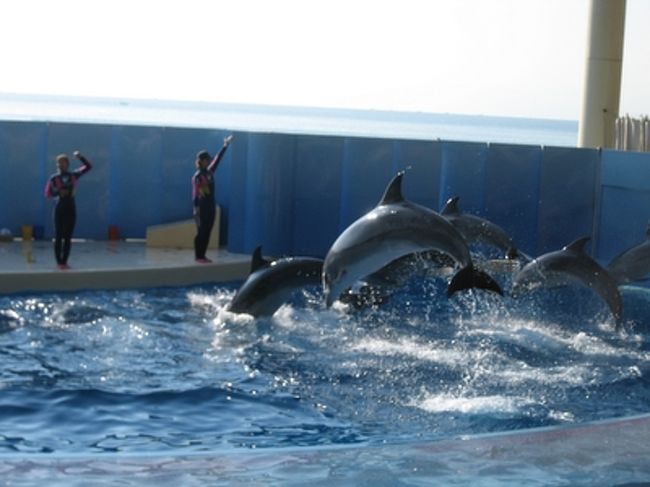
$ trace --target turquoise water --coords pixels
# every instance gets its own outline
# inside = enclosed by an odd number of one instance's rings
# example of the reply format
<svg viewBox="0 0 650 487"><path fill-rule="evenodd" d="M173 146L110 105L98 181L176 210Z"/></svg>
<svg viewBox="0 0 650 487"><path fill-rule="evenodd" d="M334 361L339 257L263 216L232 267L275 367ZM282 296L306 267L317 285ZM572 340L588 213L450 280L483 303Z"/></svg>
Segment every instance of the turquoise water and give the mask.
<svg viewBox="0 0 650 487"><path fill-rule="evenodd" d="M650 400L650 345L647 320L650 296L644 288L625 288L626 318L624 329L617 333L604 305L587 291L576 289L540 292L518 301L476 291L447 299L442 281L416 278L381 308L352 312L339 308L324 310L320 290L311 288L297 293L292 303L280 309L273 318L255 320L224 311L237 285L121 291L26 295L0 298L0 454L223 453L261 449L334 446L367 446L439 440L471 434L510 431L533 427L569 425L648 412Z"/></svg>

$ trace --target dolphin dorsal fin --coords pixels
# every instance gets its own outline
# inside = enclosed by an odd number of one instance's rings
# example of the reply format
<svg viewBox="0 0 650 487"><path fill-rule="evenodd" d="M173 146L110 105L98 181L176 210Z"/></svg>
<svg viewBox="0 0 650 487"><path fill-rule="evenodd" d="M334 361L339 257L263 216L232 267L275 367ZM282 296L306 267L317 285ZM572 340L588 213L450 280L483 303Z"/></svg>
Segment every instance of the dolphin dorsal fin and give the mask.
<svg viewBox="0 0 650 487"><path fill-rule="evenodd" d="M270 264L270 262L262 257L262 248L263 247L259 246L254 249L252 256L250 273L257 271L257 270Z"/></svg>
<svg viewBox="0 0 650 487"><path fill-rule="evenodd" d="M398 203L404 201L402 194L401 185L404 171L400 171L391 181L387 187L381 200L378 205L379 206L389 204Z"/></svg>
<svg viewBox="0 0 650 487"><path fill-rule="evenodd" d="M646 238L649 239L650 239L650 221L649 221L647 226L646 229Z"/></svg>
<svg viewBox="0 0 650 487"><path fill-rule="evenodd" d="M585 252L584 248L586 243L590 240L590 236L584 236L577 239L563 248L563 250L570 250L578 252Z"/></svg>
<svg viewBox="0 0 650 487"><path fill-rule="evenodd" d="M459 196L455 196L448 199L446 203L441 212L442 215L456 215L460 213L458 206Z"/></svg>

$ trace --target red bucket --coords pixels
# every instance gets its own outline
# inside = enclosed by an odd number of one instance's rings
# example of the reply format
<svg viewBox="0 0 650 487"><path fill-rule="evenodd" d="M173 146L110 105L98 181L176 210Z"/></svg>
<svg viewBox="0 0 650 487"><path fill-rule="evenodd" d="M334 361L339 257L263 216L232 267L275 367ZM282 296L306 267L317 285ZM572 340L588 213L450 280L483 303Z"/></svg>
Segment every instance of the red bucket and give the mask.
<svg viewBox="0 0 650 487"><path fill-rule="evenodd" d="M116 225L112 225L108 227L108 240L119 240L120 236L119 235L119 229Z"/></svg>

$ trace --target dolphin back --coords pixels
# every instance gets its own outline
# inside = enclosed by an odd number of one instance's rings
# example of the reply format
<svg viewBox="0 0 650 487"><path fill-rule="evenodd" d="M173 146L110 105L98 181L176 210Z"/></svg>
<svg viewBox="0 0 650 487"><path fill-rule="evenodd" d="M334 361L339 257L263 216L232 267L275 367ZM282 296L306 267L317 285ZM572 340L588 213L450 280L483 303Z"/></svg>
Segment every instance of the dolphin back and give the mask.
<svg viewBox="0 0 650 487"><path fill-rule="evenodd" d="M525 287L531 289L542 286L548 287L572 283L577 283L594 291L607 305L615 319L618 328L622 315L622 300L618 289L616 280L592 258L583 251L585 240L581 239L561 250L546 254L528 263L515 277L513 281L513 289L519 289Z"/></svg>
<svg viewBox="0 0 650 487"><path fill-rule="evenodd" d="M607 269L615 280L621 284L643 280L650 272L650 241L645 242L623 252L617 256L608 264Z"/></svg>

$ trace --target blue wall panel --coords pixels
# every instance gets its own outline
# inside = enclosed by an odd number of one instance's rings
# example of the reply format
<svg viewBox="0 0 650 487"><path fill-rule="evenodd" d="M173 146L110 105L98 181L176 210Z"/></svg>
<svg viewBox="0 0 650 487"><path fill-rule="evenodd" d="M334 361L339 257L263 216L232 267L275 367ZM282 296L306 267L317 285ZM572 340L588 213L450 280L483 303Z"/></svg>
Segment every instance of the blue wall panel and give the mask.
<svg viewBox="0 0 650 487"><path fill-rule="evenodd" d="M251 134L249 138L246 189L246 226L244 252L250 252L258 245L262 245L264 255L282 255L291 253L291 241L293 216L295 140L297 136L276 134Z"/></svg>
<svg viewBox="0 0 650 487"><path fill-rule="evenodd" d="M344 142L342 138L331 137L304 136L298 138L296 146L294 215L292 242L292 254L299 255L324 256L339 233L339 223L342 159Z"/></svg>
<svg viewBox="0 0 650 487"><path fill-rule="evenodd" d="M534 253L537 248L537 214L539 195L539 178L542 155L541 147L537 146L490 144L485 179L485 217L508 232L517 247L527 253Z"/></svg>
<svg viewBox="0 0 650 487"><path fill-rule="evenodd" d="M226 245L228 241L230 207L230 203L233 196L233 188L238 188L233 183L233 172L237 154L245 146L246 134L232 132L230 131L211 131L208 135L208 144L212 143L213 139L217 139L210 150L215 152L223 146L223 139L229 135L234 135L234 140L228 148L216 172L216 201L221 207L220 230L220 245Z"/></svg>
<svg viewBox="0 0 650 487"><path fill-rule="evenodd" d="M110 175L110 154L112 131L111 126L78 124L53 123L49 126L47 146L47 164L48 174L54 173L56 169L56 155L63 153L67 154L70 159L70 166L71 170L78 168L82 164L71 155L76 150L80 150L92 163L92 169L79 180L76 192L77 217L74 236L79 238L106 239L108 234L108 206ZM51 218L46 218L45 236L54 236L53 222ZM52 208L55 202L51 202L47 205Z"/></svg>
<svg viewBox="0 0 650 487"><path fill-rule="evenodd" d="M604 186L609 186L645 191L650 190L650 158L649 153L625 152L610 150L603 150L601 155L602 165L601 181Z"/></svg>
<svg viewBox="0 0 650 487"><path fill-rule="evenodd" d="M341 189L341 208L339 222L339 233L358 218L374 208L381 199L388 184L395 173L393 160L394 154L392 141L381 139L355 138L345 138L344 147Z"/></svg>
<svg viewBox="0 0 650 487"><path fill-rule="evenodd" d="M646 229L650 220L650 191L638 191L614 187L603 187L599 234L598 259L604 262L608 262L621 252L646 240Z"/></svg>
<svg viewBox="0 0 650 487"><path fill-rule="evenodd" d="M43 193L46 180L49 174L46 167L47 123L0 122L0 227L9 229L15 235L20 235L21 225L44 225L45 221L51 218Z"/></svg>
<svg viewBox="0 0 650 487"><path fill-rule="evenodd" d="M438 204L440 209L444 206L447 200L455 196L460 196L459 204L463 211L483 216L485 196L485 172L487 160L488 145L480 143L456 142L444 141L442 145L442 161L440 195Z"/></svg>
<svg viewBox="0 0 650 487"><path fill-rule="evenodd" d="M403 182L403 196L409 200L432 209L438 212L441 174L441 143L432 141L410 141L403 140L394 142L394 172L401 170L406 170Z"/></svg>
<svg viewBox="0 0 650 487"><path fill-rule="evenodd" d="M598 221L598 258L604 261L608 261L619 253L646 240L645 232L650 220L650 156L646 153L624 152L609 150L604 150L602 154L600 213Z"/></svg>
<svg viewBox="0 0 650 487"><path fill-rule="evenodd" d="M538 242L537 255L558 249L579 237L593 234L596 198L596 186L599 179L600 163L599 150L546 147L543 152L540 180L540 197L538 219ZM597 243L592 241L592 247Z"/></svg>
<svg viewBox="0 0 650 487"><path fill-rule="evenodd" d="M162 175L160 168L162 157L162 128L123 126L113 128L111 156L111 173L109 217L109 225L117 225L122 235L138 238L145 237L147 226L161 222L161 203L163 194Z"/></svg>
<svg viewBox="0 0 650 487"><path fill-rule="evenodd" d="M246 245L245 239L247 222L246 217L246 203L248 168L248 151L250 134L235 134L235 141L228 149L229 163L217 170L220 172L216 191L221 194L223 190L222 184L227 183L229 196L227 201L223 202L225 215L221 215L224 220L227 230L221 237L222 243L227 242L228 251L236 253L250 252Z"/></svg>

